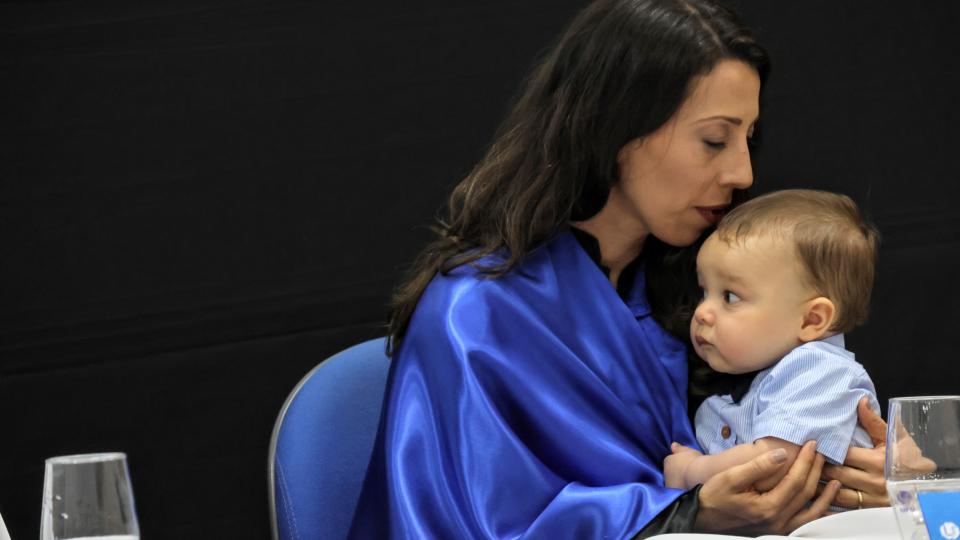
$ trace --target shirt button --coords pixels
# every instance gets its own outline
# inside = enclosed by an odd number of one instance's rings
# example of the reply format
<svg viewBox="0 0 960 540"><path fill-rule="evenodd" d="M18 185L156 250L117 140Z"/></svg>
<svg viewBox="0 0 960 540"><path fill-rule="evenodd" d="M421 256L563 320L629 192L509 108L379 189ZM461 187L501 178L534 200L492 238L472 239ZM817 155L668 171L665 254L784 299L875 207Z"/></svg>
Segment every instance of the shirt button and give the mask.
<svg viewBox="0 0 960 540"><path fill-rule="evenodd" d="M721 430L721 435L723 439L725 439L729 438L731 434L731 430L729 426L728 425L724 425Z"/></svg>

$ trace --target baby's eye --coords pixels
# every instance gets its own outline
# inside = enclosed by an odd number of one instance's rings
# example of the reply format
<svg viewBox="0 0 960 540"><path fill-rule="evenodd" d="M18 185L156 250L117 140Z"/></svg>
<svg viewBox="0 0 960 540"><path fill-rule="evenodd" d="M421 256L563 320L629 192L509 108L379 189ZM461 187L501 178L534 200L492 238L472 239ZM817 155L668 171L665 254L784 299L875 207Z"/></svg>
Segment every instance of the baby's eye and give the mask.
<svg viewBox="0 0 960 540"><path fill-rule="evenodd" d="M723 296L724 303L733 304L737 303L741 301L740 297L734 293L730 291L724 291Z"/></svg>
<svg viewBox="0 0 960 540"><path fill-rule="evenodd" d="M702 287L698 287L698 300L702 302L705 299L706 295L706 290Z"/></svg>

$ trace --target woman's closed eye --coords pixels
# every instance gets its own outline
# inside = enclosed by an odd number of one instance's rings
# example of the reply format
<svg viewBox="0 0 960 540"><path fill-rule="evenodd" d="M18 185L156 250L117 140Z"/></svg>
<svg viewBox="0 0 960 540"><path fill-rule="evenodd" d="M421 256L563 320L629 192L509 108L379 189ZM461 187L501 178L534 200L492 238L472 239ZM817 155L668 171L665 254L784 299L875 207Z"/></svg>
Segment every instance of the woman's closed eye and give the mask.
<svg viewBox="0 0 960 540"><path fill-rule="evenodd" d="M722 140L716 140L704 139L703 142L709 149L714 150L723 150L726 146L726 141Z"/></svg>

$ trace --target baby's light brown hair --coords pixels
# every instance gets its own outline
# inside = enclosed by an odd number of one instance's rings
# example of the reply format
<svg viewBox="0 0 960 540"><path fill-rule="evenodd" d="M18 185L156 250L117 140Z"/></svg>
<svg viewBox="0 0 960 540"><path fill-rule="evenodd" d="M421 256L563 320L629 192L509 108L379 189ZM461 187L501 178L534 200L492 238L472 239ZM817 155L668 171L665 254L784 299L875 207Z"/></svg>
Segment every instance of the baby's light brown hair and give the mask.
<svg viewBox="0 0 960 540"><path fill-rule="evenodd" d="M738 243L753 237L766 235L792 243L796 254L805 274L803 278L817 293L830 299L836 307L837 315L830 330L834 332L848 332L867 320L878 252L879 237L876 229L865 220L854 202L848 196L819 190L791 189L769 193L753 199L732 210L718 225L717 236L726 243Z"/></svg>

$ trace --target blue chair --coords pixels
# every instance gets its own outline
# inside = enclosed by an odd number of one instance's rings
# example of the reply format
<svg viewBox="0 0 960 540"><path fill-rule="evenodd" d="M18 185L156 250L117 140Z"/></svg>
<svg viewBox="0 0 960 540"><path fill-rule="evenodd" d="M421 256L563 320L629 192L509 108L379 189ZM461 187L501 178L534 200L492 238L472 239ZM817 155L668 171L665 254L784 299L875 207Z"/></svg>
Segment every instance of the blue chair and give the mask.
<svg viewBox="0 0 960 540"><path fill-rule="evenodd" d="M268 482L272 535L275 540L343 539L347 535L354 513L377 431L389 363L385 350L385 337L355 345L325 360L307 374L290 393L277 418L270 443Z"/></svg>

